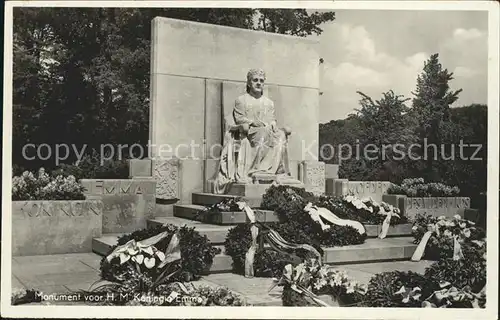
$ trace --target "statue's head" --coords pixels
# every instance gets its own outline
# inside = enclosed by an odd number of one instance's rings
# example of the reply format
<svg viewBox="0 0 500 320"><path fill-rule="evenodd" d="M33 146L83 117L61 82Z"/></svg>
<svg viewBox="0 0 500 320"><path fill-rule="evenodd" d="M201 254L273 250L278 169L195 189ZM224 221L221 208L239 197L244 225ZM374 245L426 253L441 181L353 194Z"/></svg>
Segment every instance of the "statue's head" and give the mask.
<svg viewBox="0 0 500 320"><path fill-rule="evenodd" d="M265 72L261 69L250 69L247 74L247 91L248 93L252 92L260 94L264 93L263 92L264 84L266 79Z"/></svg>

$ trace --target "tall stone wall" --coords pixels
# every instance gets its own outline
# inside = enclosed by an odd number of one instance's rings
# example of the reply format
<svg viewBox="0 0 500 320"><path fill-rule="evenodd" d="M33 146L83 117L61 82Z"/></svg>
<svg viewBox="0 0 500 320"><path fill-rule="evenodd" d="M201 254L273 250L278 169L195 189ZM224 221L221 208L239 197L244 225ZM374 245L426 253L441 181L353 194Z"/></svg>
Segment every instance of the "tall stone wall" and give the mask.
<svg viewBox="0 0 500 320"><path fill-rule="evenodd" d="M222 116L223 84L232 83L238 92L230 93L231 96L243 94L247 71L251 68L261 67L267 72L268 96L275 101L278 123L291 127L293 131L289 144L291 160L317 160L317 150L319 115L319 56L317 52L317 41L302 38L178 20L157 17L152 22L151 104L150 115L150 139L152 144L151 157L175 155L180 158L216 158L221 150L216 146L222 144ZM207 151L212 147L215 151L211 156Z"/></svg>

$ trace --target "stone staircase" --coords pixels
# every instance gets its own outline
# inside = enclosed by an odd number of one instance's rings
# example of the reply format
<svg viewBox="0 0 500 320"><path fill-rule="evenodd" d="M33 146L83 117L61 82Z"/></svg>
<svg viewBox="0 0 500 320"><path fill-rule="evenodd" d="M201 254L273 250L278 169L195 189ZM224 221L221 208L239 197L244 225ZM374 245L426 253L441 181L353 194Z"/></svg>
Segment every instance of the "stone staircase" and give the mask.
<svg viewBox="0 0 500 320"><path fill-rule="evenodd" d="M215 257L210 273L231 272L232 258L224 253L224 241L229 230L236 225L247 222L247 218L244 212L222 212L212 215L209 221L197 221L196 213L205 206L217 203L224 199L242 197L255 209L257 219L262 222L277 222L278 218L275 213L271 211L258 209L261 200L261 196L269 185L236 185L228 195L219 195L208 193L192 193L191 204L179 204L173 206L173 216L158 216L147 220L147 227L159 226L168 223L178 226L186 225L195 228L202 235L206 235L213 245L221 248L221 253ZM377 225L366 225L368 239L362 244L342 247L324 248L324 262L330 264L346 264L403 260L409 260L417 246L412 243L411 230L411 225L405 224L391 227L386 239L377 239L381 227ZM117 242L118 237L122 234L105 234L101 237L93 239L93 251L101 255L106 255Z"/></svg>

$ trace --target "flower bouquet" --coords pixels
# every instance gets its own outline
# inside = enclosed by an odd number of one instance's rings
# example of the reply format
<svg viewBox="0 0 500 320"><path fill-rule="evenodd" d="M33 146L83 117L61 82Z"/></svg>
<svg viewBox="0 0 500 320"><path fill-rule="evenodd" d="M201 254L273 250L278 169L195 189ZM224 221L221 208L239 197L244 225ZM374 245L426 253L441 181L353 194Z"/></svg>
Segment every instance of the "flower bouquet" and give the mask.
<svg viewBox="0 0 500 320"><path fill-rule="evenodd" d="M294 267L291 264L286 266L282 276L279 280L275 279L275 283L271 289L276 285L283 286L282 302L284 306L303 306L307 305L330 306L342 306L355 305L367 291L367 287L357 282L348 276L346 272L327 265L322 265L315 259L310 259Z"/></svg>
<svg viewBox="0 0 500 320"><path fill-rule="evenodd" d="M422 297L421 292L422 291L418 286L411 289L402 286L399 291L394 294L402 297L402 303L407 305L411 301L421 301L421 307L426 308L480 308L484 307L486 297L484 288L478 293L473 293L470 287L466 287L459 289L449 283L444 281L439 283L439 289L435 291L429 296L426 298Z"/></svg>
<svg viewBox="0 0 500 320"><path fill-rule="evenodd" d="M485 236L485 232L483 229L476 227L474 222L464 219L458 215L451 218L446 218L445 216L435 217L428 215L417 215L412 228L412 234L414 238L414 243L418 243L421 248L417 248L418 253L413 260L420 260L424 255L427 259L434 260L438 260L441 258L453 257L456 259L460 258L463 254L462 250L469 250L470 246L480 245L480 243Z"/></svg>

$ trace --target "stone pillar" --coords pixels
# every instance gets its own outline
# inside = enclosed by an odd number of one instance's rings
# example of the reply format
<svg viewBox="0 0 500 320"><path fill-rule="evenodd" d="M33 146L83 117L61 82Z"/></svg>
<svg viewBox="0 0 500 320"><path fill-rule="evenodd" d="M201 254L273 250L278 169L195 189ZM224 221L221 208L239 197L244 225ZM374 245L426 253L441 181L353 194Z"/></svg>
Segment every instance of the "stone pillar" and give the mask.
<svg viewBox="0 0 500 320"><path fill-rule="evenodd" d="M325 194L325 164L322 162L311 160L306 160L301 162L299 168L299 172L300 180L304 183L306 191L312 192L316 195L321 195Z"/></svg>
<svg viewBox="0 0 500 320"><path fill-rule="evenodd" d="M131 159L127 162L129 162L129 178L133 179L137 179L152 178L152 163L151 159Z"/></svg>
<svg viewBox="0 0 500 320"><path fill-rule="evenodd" d="M338 197L342 197L348 193L348 183L349 183L348 179L336 179L333 181L334 187L334 195Z"/></svg>
<svg viewBox="0 0 500 320"><path fill-rule="evenodd" d="M328 195L335 195L335 180L338 179L338 175L339 165L331 164L325 164L325 193Z"/></svg>

